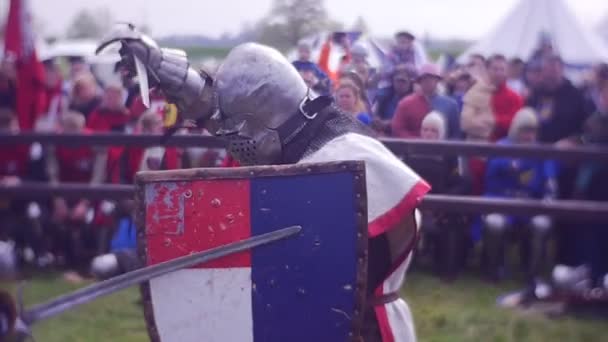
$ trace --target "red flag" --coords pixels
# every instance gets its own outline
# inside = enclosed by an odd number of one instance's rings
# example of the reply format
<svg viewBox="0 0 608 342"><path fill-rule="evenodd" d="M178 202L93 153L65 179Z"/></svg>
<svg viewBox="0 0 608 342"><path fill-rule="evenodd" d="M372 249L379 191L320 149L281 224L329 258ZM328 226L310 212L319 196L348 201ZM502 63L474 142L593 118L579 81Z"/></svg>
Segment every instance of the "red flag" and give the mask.
<svg viewBox="0 0 608 342"><path fill-rule="evenodd" d="M36 120L43 110L45 93L44 90L44 68L41 62L38 60L36 52L31 13L28 0L11 0L5 35L5 58L13 61L16 71L16 110L20 127L23 130L31 130L34 126Z"/></svg>

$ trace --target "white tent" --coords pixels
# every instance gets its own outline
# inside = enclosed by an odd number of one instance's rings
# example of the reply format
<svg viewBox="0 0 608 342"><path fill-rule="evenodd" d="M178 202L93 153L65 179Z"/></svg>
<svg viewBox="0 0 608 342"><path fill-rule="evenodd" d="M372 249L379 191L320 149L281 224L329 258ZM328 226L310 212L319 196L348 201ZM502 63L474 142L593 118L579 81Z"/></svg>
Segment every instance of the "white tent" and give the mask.
<svg viewBox="0 0 608 342"><path fill-rule="evenodd" d="M600 22L600 23L598 26L597 31L602 38L603 38L607 45L608 43L608 13Z"/></svg>
<svg viewBox="0 0 608 342"><path fill-rule="evenodd" d="M541 34L546 33L551 37L554 48L561 55L565 62L571 65L584 66L598 62L608 60L608 48L606 43L594 32L582 25L563 0L521 0L495 29L471 47L458 58L458 62L464 63L471 54L478 53L488 55L499 53L509 57L518 57L524 59L528 59L536 48Z"/></svg>
<svg viewBox="0 0 608 342"><path fill-rule="evenodd" d="M96 64L108 64L117 62L120 58L118 51L118 44L111 46L115 49L109 49L99 55L94 54L99 42L91 39L74 39L72 40L61 40L49 45L40 54L40 58L43 60L52 58L71 57L82 57L87 63Z"/></svg>

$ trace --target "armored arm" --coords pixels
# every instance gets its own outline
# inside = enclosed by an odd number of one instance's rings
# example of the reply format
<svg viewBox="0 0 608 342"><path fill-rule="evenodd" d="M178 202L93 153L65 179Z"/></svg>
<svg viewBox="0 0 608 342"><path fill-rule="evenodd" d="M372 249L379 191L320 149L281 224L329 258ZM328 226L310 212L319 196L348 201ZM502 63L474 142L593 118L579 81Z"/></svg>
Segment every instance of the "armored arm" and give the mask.
<svg viewBox="0 0 608 342"><path fill-rule="evenodd" d="M205 121L215 112L215 99L212 85L213 80L209 74L204 71L198 71L191 67L185 52L180 50L161 48L150 38L136 30L131 24L119 24L101 43L97 50L98 53L103 50L109 45L119 41L122 45L119 51L121 58L121 67L127 70L130 76L138 76L142 90L145 104L148 87L159 87L170 102L175 104L178 108L181 119L193 120L198 122Z"/></svg>

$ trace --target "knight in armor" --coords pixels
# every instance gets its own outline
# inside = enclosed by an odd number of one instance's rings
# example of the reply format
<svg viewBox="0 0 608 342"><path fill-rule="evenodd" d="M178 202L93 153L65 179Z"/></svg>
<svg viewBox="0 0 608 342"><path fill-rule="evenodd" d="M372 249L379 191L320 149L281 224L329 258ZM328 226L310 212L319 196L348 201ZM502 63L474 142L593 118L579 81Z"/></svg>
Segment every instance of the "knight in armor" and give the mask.
<svg viewBox="0 0 608 342"><path fill-rule="evenodd" d="M527 265L527 274L531 281L538 276L545 261L547 242L552 226L552 220L544 215L538 215L531 218L510 216L498 213L492 213L483 217L484 225L484 259L487 275L494 280L498 280L504 276L504 264L505 244L508 236L519 237L522 243L523 258ZM556 167L555 162L521 158L496 157L489 160L486 173L485 196L492 197L530 199L554 199L557 191L556 178ZM531 108L525 108L516 113L510 128L508 137L497 143L504 145L535 143L539 124L536 114Z"/></svg>
<svg viewBox="0 0 608 342"><path fill-rule="evenodd" d="M153 41L137 32L132 26L121 26L105 43L121 41L124 64L135 65L137 58L145 65L151 85L161 89L170 101L176 104L182 119L191 120L215 135L226 139L228 152L242 165L264 165L351 160L365 160L368 204L369 257L368 264L368 305L363 331L364 341L412 341L416 339L412 316L408 306L399 295L418 235L414 212L423 195L429 191L428 184L396 157L381 143L370 136L370 131L353 117L339 110L331 97L317 95L307 87L295 68L276 49L253 43L242 44L231 51L213 77L208 72L192 69L184 52L159 48Z"/></svg>

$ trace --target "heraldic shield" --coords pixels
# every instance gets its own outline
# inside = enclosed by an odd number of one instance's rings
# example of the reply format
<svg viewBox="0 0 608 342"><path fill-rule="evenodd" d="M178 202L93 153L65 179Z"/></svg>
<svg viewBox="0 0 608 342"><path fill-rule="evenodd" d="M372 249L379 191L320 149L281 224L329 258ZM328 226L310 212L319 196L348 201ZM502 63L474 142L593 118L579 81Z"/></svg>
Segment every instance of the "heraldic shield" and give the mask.
<svg viewBox="0 0 608 342"><path fill-rule="evenodd" d="M367 257L367 214L365 168L363 162L341 162L270 166L142 172L137 175L138 250L146 265L151 265L295 225L303 227L297 235L190 268L180 270L152 280L142 286L145 316L152 341L174 342L247 342L348 341L359 340L365 304Z"/></svg>

